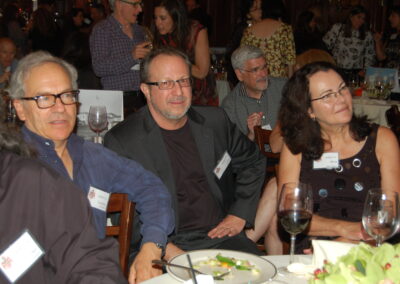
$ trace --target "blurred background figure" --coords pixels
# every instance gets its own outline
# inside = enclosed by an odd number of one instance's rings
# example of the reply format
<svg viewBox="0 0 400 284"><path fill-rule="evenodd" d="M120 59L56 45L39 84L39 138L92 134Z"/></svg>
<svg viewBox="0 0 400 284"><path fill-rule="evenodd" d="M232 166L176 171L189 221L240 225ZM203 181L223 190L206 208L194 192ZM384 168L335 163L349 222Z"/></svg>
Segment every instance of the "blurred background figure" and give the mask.
<svg viewBox="0 0 400 284"><path fill-rule="evenodd" d="M193 95L192 104L197 105L211 105L218 106L218 98L215 89L215 78L210 69L210 58L208 37L206 28L196 21L190 21L183 3L178 0L162 0L156 2L154 13L154 21L155 29L153 26L154 36L154 42L155 48L163 46L172 46L186 53L189 57L192 63L191 72L194 80L192 89Z"/></svg>
<svg viewBox="0 0 400 284"><path fill-rule="evenodd" d="M241 45L252 45L260 48L264 52L266 61L268 62L268 71L271 76L276 77L290 77L293 72L293 67L295 63L295 48L292 27L281 20L286 16L285 7L281 0L269 0L267 1L262 1L261 7L262 9L262 20L259 22L246 29L241 40Z"/></svg>
<svg viewBox="0 0 400 284"><path fill-rule="evenodd" d="M86 32L76 31L71 33L65 38L63 47L61 53L61 57L71 64L77 69L78 73L78 89L101 89L101 83L99 78L95 74L92 68L92 65L89 42L89 36Z"/></svg>
<svg viewBox="0 0 400 284"><path fill-rule="evenodd" d="M2 29L4 34L3 36L9 37L15 44L17 48L17 58L19 58L26 54L29 50L27 36L23 29L24 25L26 24L23 19L19 15L19 10L15 3L11 3L6 5L3 12L3 16L1 21Z"/></svg>
<svg viewBox="0 0 400 284"><path fill-rule="evenodd" d="M373 65L375 61L375 52L372 34L369 30L366 22L367 12L363 6L357 5L352 8L345 20L344 23L335 23L330 30L324 35L323 40L333 55L340 72L345 81L348 82L356 74L360 74L360 71L369 66Z"/></svg>
<svg viewBox="0 0 400 284"><path fill-rule="evenodd" d="M325 44L322 40L323 34L319 31L316 18L313 12L306 10L299 14L295 28L294 36L296 51L297 55L302 53L310 49L316 49L327 50Z"/></svg>
<svg viewBox="0 0 400 284"><path fill-rule="evenodd" d="M397 68L400 72L400 6L394 6L390 11L389 21L391 28L386 34L383 38L382 33L375 33L374 38L375 42L377 59L381 61L383 66L389 68Z"/></svg>
<svg viewBox="0 0 400 284"><path fill-rule="evenodd" d="M104 5L100 4L95 4L90 7L90 18L92 19L91 28L92 29L97 23L106 18L106 15Z"/></svg>
<svg viewBox="0 0 400 284"><path fill-rule="evenodd" d="M81 32L88 32L89 30L87 26L84 22L85 18L84 14L84 10L80 8L72 8L65 16L64 24L62 34L63 32L63 36L64 40L66 38L72 33L80 31Z"/></svg>
<svg viewBox="0 0 400 284"><path fill-rule="evenodd" d="M211 36L212 32L212 25L213 23L212 18L200 5L199 0L186 0L185 3L188 13L189 20L190 19L195 20L202 25L207 28L207 30L209 37Z"/></svg>
<svg viewBox="0 0 400 284"><path fill-rule="evenodd" d="M226 66L227 72L227 78L231 86L234 87L239 82L232 66L231 62L231 58L232 54L240 45L244 30L252 25L261 21L261 13L262 15L261 6L261 0L242 0L240 10L240 17L239 21L235 27L229 42L227 45L225 60L227 62Z"/></svg>
<svg viewBox="0 0 400 284"><path fill-rule="evenodd" d="M15 58L17 49L16 50L16 46L13 41L9 38L3 37L4 38L0 38L0 90L6 87L10 79L12 72L16 69L18 62Z"/></svg>
<svg viewBox="0 0 400 284"><path fill-rule="evenodd" d="M63 41L61 35L60 30L55 21L54 14L44 7L39 7L36 11L32 13L32 19L30 24L28 27L29 33L29 37L32 51L43 50L47 51L56 56L60 55L60 49Z"/></svg>

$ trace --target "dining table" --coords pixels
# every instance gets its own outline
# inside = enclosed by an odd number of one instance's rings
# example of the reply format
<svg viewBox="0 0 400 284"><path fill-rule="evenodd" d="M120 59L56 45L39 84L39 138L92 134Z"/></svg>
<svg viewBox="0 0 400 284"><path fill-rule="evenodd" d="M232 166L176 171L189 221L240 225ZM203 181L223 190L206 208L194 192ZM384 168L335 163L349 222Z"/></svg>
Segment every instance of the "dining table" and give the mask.
<svg viewBox="0 0 400 284"><path fill-rule="evenodd" d="M354 113L358 115L367 115L370 120L380 125L388 127L388 123L387 122L385 113L392 105L396 105L400 108L400 101L394 101L373 99L365 97L353 97L353 105Z"/></svg>
<svg viewBox="0 0 400 284"><path fill-rule="evenodd" d="M266 279L265 283L272 284L285 283L292 284L290 283L303 284L307 284L308 280L306 276L302 275L298 275L293 273L285 274L285 275L278 272L276 276L272 279ZM281 267L285 267L289 264L289 260L290 256L288 255L267 255L262 257L274 264L277 269ZM166 284L174 284L183 283L173 278L170 274L166 273L141 283L146 284L157 284L161 283ZM299 262L307 265L312 263L312 255L295 255L295 262ZM214 282L217 283L224 283L222 282Z"/></svg>

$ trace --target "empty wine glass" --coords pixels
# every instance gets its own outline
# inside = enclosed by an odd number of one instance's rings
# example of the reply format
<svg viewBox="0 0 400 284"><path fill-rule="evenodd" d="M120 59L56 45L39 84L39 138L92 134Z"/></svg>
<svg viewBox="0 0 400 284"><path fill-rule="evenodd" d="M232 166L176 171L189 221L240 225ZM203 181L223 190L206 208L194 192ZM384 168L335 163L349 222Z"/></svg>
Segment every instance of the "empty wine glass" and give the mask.
<svg viewBox="0 0 400 284"><path fill-rule="evenodd" d="M379 188L375 188L368 191L364 206L362 221L363 226L366 231L376 242L376 246L380 246L383 241L391 237L397 232L399 224L399 197L397 192L384 192Z"/></svg>
<svg viewBox="0 0 400 284"><path fill-rule="evenodd" d="M100 134L104 129L106 129L108 123L106 107L104 106L90 106L88 118L88 123L91 129L97 134L95 138L95 142L97 143L101 143L101 139Z"/></svg>
<svg viewBox="0 0 400 284"><path fill-rule="evenodd" d="M290 264L294 262L294 256L296 235L305 230L309 223L312 216L313 201L311 185L297 182L283 184L278 203L278 217L283 228L287 232L291 235L290 252ZM280 270L284 272L286 270Z"/></svg>

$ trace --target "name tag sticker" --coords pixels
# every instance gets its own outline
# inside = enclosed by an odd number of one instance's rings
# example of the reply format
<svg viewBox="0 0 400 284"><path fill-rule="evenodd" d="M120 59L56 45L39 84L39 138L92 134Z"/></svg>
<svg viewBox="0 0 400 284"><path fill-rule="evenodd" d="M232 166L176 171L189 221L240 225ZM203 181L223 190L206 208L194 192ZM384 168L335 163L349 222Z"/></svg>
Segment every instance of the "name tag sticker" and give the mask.
<svg viewBox="0 0 400 284"><path fill-rule="evenodd" d="M221 159L218 163L214 170L214 174L216 175L218 179L220 179L227 168L230 162L231 162L231 158L227 151L225 151Z"/></svg>
<svg viewBox="0 0 400 284"><path fill-rule="evenodd" d="M24 273L28 271L37 260L43 255L44 255L44 251L33 237L28 230L25 230L19 238L13 242L5 251L0 254L0 269L11 283L16 282Z"/></svg>
<svg viewBox="0 0 400 284"><path fill-rule="evenodd" d="M107 208L110 195L111 194L104 191L91 186L89 189L89 191L88 196L87 196L90 203L91 207L98 209L105 212Z"/></svg>
<svg viewBox="0 0 400 284"><path fill-rule="evenodd" d="M261 127L261 128L265 130L272 130L272 128L270 124L266 124Z"/></svg>
<svg viewBox="0 0 400 284"><path fill-rule="evenodd" d="M313 161L313 169L334 169L339 167L339 157L338 152L326 152L328 153L324 153L319 160Z"/></svg>

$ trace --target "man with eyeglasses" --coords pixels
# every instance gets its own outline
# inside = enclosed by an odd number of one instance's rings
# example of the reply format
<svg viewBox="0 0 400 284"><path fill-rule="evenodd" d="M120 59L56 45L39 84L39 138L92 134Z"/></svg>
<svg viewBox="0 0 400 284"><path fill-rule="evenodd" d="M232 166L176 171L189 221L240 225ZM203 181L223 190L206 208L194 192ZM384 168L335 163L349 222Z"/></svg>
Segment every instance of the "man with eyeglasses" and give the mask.
<svg viewBox="0 0 400 284"><path fill-rule="evenodd" d="M183 250L214 248L239 250L257 254L261 253L253 242L246 237L243 231L244 227L252 227L265 171L265 160L257 150L255 144L248 140L231 122L223 110L219 108L191 106L192 92L190 76L190 62L185 54L168 46L152 51L144 60L141 75L141 88L147 99L147 106L132 115L109 131L105 138L105 145L123 156L137 160L146 168L161 178L171 193L175 213L176 225L174 233L170 236L165 258L169 259Z"/></svg>
<svg viewBox="0 0 400 284"><path fill-rule="evenodd" d="M93 69L96 75L100 77L103 89L110 90L119 90L124 91L124 103L127 113L139 108L145 104L145 100L139 89L140 82L139 73L140 60L149 52L151 43L147 40L144 28L137 24L137 17L142 11L143 4L142 0L110 0L110 5L113 9L113 13L94 27L90 37L90 46Z"/></svg>
<svg viewBox="0 0 400 284"><path fill-rule="evenodd" d="M76 123L77 103L77 74L75 68L66 62L45 52L40 51L29 54L21 60L11 80L9 91L19 118L25 122L22 131L25 141L38 151L38 158L48 164L63 176L72 180L88 197L92 209L98 237L103 239L105 235L107 201L110 193L127 193L130 200L136 203L136 209L140 214L142 242L140 250L131 266L129 280L131 284L142 281L161 274L161 270L152 267L151 259L160 259L166 244L168 234L172 232L174 224L170 195L160 180L153 174L134 161L119 156L101 145L86 141L72 133Z"/></svg>
<svg viewBox="0 0 400 284"><path fill-rule="evenodd" d="M223 101L222 106L231 120L250 140L254 140L254 126L259 125L271 129L276 125L281 96L283 87L286 82L286 78L278 78L268 77L268 70L266 61L263 53L259 48L252 46L241 46L232 53L231 60L232 65L239 82L227 97Z"/></svg>

